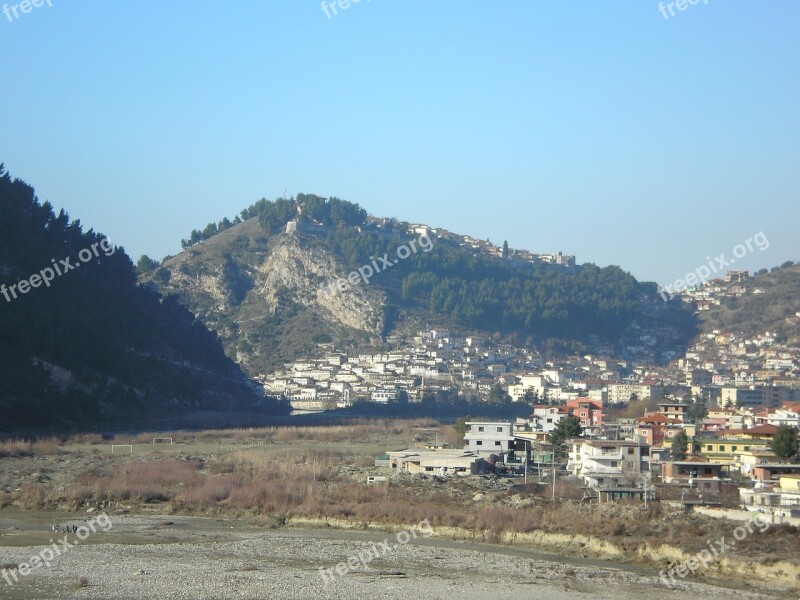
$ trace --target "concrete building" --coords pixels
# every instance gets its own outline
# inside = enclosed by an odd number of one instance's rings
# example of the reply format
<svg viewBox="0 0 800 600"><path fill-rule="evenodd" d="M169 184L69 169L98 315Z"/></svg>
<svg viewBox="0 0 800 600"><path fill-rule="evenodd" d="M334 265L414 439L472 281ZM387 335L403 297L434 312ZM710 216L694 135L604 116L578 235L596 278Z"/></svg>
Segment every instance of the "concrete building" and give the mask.
<svg viewBox="0 0 800 600"><path fill-rule="evenodd" d="M388 452L388 466L393 469L413 474L452 475L468 475L486 472L486 465L484 457L479 456L475 453L466 450L450 449L408 449L406 450Z"/></svg>
<svg viewBox="0 0 800 600"><path fill-rule="evenodd" d="M599 489L617 487L628 488L640 482L642 473L648 469L649 447L645 444L624 440L597 440L573 439L568 442L569 454L567 469L575 476L581 477L588 486Z"/></svg>
<svg viewBox="0 0 800 600"><path fill-rule="evenodd" d="M471 429L464 435L465 445L465 449L473 452L488 453L506 453L514 449L514 437L512 429L512 424L508 422L467 422L466 425Z"/></svg>

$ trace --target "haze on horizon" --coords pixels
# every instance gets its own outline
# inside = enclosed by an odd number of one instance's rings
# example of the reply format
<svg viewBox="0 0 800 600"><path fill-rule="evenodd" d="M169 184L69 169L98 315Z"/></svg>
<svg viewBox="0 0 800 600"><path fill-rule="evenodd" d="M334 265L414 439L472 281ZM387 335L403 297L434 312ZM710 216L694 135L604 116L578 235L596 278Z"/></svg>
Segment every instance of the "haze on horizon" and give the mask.
<svg viewBox="0 0 800 600"><path fill-rule="evenodd" d="M372 214L427 224L532 251L576 254L579 263L617 264L641 279L669 283L762 232L770 248L747 253L734 267L755 270L800 258L796 227L800 213L800 77L799 4L786 0L758 6L744 1L700 2L666 19L655 1L543 3L402 3L385 0L360 1L333 15L315 0L282 3L142 2L131 5L54 0L15 18L0 12L0 52L7 58L0 90L0 160L13 175L36 185L38 195L121 245L133 256L176 254L189 231L234 215L256 200L303 192L337 196L360 204Z"/></svg>

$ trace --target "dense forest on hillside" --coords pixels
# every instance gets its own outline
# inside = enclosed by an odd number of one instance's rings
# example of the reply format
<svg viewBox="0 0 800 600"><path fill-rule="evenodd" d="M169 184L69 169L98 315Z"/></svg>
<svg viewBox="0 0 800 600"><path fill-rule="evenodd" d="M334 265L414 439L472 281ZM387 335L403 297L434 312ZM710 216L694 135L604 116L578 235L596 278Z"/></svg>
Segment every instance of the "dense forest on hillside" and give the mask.
<svg viewBox="0 0 800 600"><path fill-rule="evenodd" d="M372 282L390 289L400 281L393 298L396 302L423 304L431 314L446 318L453 325L490 331L535 333L541 336L578 337L591 334L614 335L634 317L643 290L634 278L617 267L599 268L593 265L566 268L558 265L523 264L484 254L476 254L448 241L438 241L430 253L418 251L394 265L386 278L375 277ZM399 246L413 239L405 232L388 234L377 230L357 231L349 227L330 232L327 239L352 269L379 256L395 257Z"/></svg>
<svg viewBox="0 0 800 600"><path fill-rule="evenodd" d="M137 286L133 264L124 251L93 230L84 232L79 221L72 221L63 210L56 214L49 203L40 204L32 187L11 177L0 165L0 285L4 291L0 303L0 430L54 426L65 427L152 419L194 408L208 410L236 410L261 404L264 411L284 409L270 403L245 379L237 365L226 357L217 337L173 298L162 299L157 293ZM42 273L60 264L63 273L42 286ZM23 280L31 281L27 293L21 294ZM72 268L62 265L65 258Z"/></svg>

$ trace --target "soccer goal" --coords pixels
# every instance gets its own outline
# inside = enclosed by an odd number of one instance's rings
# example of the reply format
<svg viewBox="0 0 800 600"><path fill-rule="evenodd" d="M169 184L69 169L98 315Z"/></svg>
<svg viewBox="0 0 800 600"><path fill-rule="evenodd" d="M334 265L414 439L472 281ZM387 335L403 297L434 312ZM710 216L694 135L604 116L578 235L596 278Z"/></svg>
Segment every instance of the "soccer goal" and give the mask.
<svg viewBox="0 0 800 600"><path fill-rule="evenodd" d="M152 441L153 446L157 443L168 443L173 446L173 438L171 437L154 437Z"/></svg>
<svg viewBox="0 0 800 600"><path fill-rule="evenodd" d="M111 450L112 448L112 453L115 453L117 449L122 449L127 448L130 454L134 453L133 452L133 446L131 445L112 445Z"/></svg>

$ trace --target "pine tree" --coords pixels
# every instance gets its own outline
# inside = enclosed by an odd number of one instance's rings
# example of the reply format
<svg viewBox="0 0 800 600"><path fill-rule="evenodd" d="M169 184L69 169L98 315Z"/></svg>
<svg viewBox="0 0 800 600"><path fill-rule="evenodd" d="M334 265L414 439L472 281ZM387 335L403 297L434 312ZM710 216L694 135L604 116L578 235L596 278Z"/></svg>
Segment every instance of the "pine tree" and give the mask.
<svg viewBox="0 0 800 600"><path fill-rule="evenodd" d="M672 457L674 461L682 461L687 458L688 450L688 437L683 429L673 438L671 449Z"/></svg>

